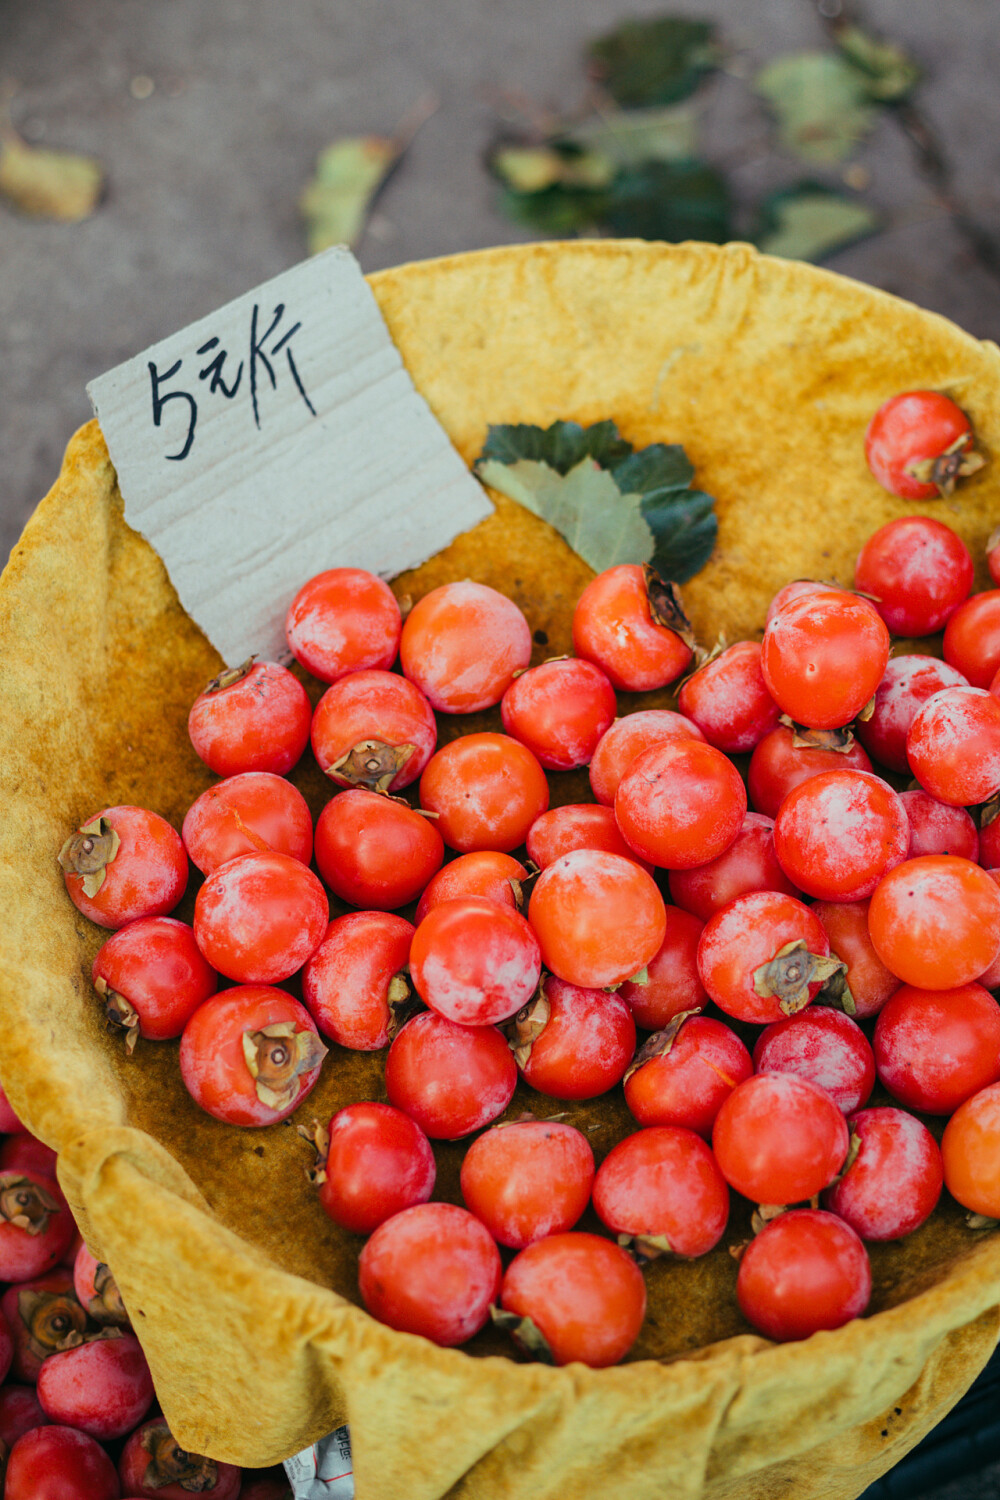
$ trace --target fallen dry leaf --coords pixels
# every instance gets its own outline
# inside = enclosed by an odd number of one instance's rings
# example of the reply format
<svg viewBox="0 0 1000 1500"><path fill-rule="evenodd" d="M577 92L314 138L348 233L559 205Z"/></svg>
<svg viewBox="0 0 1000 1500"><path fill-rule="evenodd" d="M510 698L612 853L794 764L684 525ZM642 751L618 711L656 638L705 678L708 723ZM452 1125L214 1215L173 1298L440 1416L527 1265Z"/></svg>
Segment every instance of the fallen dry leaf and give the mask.
<svg viewBox="0 0 1000 1500"><path fill-rule="evenodd" d="M104 184L104 171L100 162L91 157L29 146L12 130L5 128L0 133L0 194L24 214L70 222L79 221L91 216L97 204Z"/></svg>

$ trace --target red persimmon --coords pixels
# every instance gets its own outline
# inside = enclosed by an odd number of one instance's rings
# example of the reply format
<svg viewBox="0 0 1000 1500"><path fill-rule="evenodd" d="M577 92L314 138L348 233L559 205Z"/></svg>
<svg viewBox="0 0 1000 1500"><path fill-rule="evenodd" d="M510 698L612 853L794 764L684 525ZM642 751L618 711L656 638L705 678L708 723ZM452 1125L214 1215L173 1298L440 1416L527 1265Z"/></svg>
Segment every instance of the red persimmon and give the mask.
<svg viewBox="0 0 1000 1500"><path fill-rule="evenodd" d="M1000 666L1000 589L993 589L973 596L955 610L949 618L944 634L943 651L945 661L963 675L971 686L987 689Z"/></svg>
<svg viewBox="0 0 1000 1500"><path fill-rule="evenodd" d="M38 1427L49 1425L49 1420L38 1401L35 1387L7 1383L0 1390L0 1441L6 1444L8 1449L26 1432Z"/></svg>
<svg viewBox="0 0 1000 1500"><path fill-rule="evenodd" d="M954 988L975 979L991 965L1000 947L1000 891L987 872L967 860L947 855L928 855L904 862L884 877L871 898L868 920L872 941L880 958L904 983L930 990Z"/></svg>
<svg viewBox="0 0 1000 1500"><path fill-rule="evenodd" d="M968 686L962 674L938 659L917 653L891 659L875 694L874 708L870 720L857 722L855 732L870 755L883 766L901 773L910 773L905 744L914 717L928 699L946 687Z"/></svg>
<svg viewBox="0 0 1000 1500"><path fill-rule="evenodd" d="M385 1079L389 1102L412 1118L431 1139L455 1140L497 1119L509 1103L517 1083L517 1068L504 1035L494 1026L462 1026L430 1011L416 1015L397 1032L386 1058Z"/></svg>
<svg viewBox="0 0 1000 1500"><path fill-rule="evenodd" d="M241 667L220 673L197 699L189 713L188 732L197 755L218 775L227 777L246 772L265 771L283 776L298 762L308 742L312 710L305 688L284 666L271 662L254 662L253 658Z"/></svg>
<svg viewBox="0 0 1000 1500"><path fill-rule="evenodd" d="M312 852L313 826L308 806L300 792L284 778L268 772L250 772L228 778L207 790L189 808L182 826L182 836L189 858L205 876L228 860L248 853L270 851L286 854L308 865Z"/></svg>
<svg viewBox="0 0 1000 1500"><path fill-rule="evenodd" d="M729 1190L709 1147L694 1131L668 1126L640 1130L624 1138L608 1153L595 1176L593 1196L595 1210L604 1224L616 1234L654 1242L656 1248L686 1257L698 1257L715 1247L724 1232L729 1214Z"/></svg>
<svg viewBox="0 0 1000 1500"><path fill-rule="evenodd" d="M910 831L908 857L913 858L928 854L951 854L977 862L979 858L979 836L974 822L965 808L947 805L938 801L922 790L911 790L900 793L900 798L906 813Z"/></svg>
<svg viewBox="0 0 1000 1500"><path fill-rule="evenodd" d="M1000 1080L1000 1007L986 989L976 983L932 991L903 985L882 1009L874 1032L874 1052L879 1079L894 1097L909 1109L947 1116L979 1090Z"/></svg>
<svg viewBox="0 0 1000 1500"><path fill-rule="evenodd" d="M851 995L848 1005L855 1007L849 1012L860 1020L876 1015L888 999L899 987L900 981L885 965L879 957L872 942L868 925L869 901L851 903L815 902L811 908L813 915L820 920L829 940L831 953L847 965L846 982Z"/></svg>
<svg viewBox="0 0 1000 1500"><path fill-rule="evenodd" d="M810 579L795 579L781 587L773 597L768 607L765 624L770 623L771 619L789 602L803 595L826 592L831 588L831 583Z"/></svg>
<svg viewBox="0 0 1000 1500"><path fill-rule="evenodd" d="M504 1310L534 1322L557 1365L578 1361L600 1369L620 1362L636 1340L645 1316L646 1292L642 1274L632 1257L607 1239L591 1234L572 1233L548 1236L529 1245L514 1258L503 1277L500 1302Z"/></svg>
<svg viewBox="0 0 1000 1500"><path fill-rule="evenodd" d="M116 929L140 918L165 914L177 905L184 893L188 877L188 862L182 841L174 828L156 813L140 807L125 805L103 809L71 835L58 855L68 894L82 914L101 926Z"/></svg>
<svg viewBox="0 0 1000 1500"><path fill-rule="evenodd" d="M1000 817L994 817L988 822L983 822L979 829L979 862L983 868L990 870L1000 867Z"/></svg>
<svg viewBox="0 0 1000 1500"><path fill-rule="evenodd" d="M315 859L323 879L338 897L350 904L370 909L391 910L414 901L444 861L444 844L434 820L423 817L406 804L361 788L339 793L322 809L315 830Z"/></svg>
<svg viewBox="0 0 1000 1500"><path fill-rule="evenodd" d="M761 667L768 690L783 711L798 723L818 730L844 726L854 718L874 694L889 660L890 640L885 624L867 602L858 596L832 589L827 593L804 594L786 604L766 626L762 646Z"/></svg>
<svg viewBox="0 0 1000 1500"><path fill-rule="evenodd" d="M45 1360L39 1373L37 1390L40 1403L51 1421L78 1429L104 1442L125 1436L139 1424L153 1402L154 1392L151 1374L138 1340L129 1333L115 1338L104 1338L53 1354Z"/></svg>
<svg viewBox="0 0 1000 1500"><path fill-rule="evenodd" d="M187 1500L191 1493L202 1495L207 1500L238 1500L241 1487L241 1471L238 1467L193 1453L180 1447L162 1416L143 1423L126 1441L118 1464L123 1496L149 1497L153 1500Z"/></svg>
<svg viewBox="0 0 1000 1500"><path fill-rule="evenodd" d="M638 1055L624 1082L626 1104L641 1126L681 1126L708 1138L721 1105L735 1088L754 1073L753 1064L746 1047L730 1028L711 1018L695 1015L684 1020L678 1028L650 1038Z"/></svg>
<svg viewBox="0 0 1000 1500"><path fill-rule="evenodd" d="M947 1124L941 1144L945 1182L950 1193L965 1208L989 1218L1000 1218L1000 1085L994 1083L980 1090L961 1104Z"/></svg>
<svg viewBox="0 0 1000 1500"><path fill-rule="evenodd" d="M875 1061L870 1044L861 1028L845 1014L827 1007L813 1006L801 1014L785 1019L766 1028L757 1040L753 1055L753 1067L759 1073L787 1073L807 1079L823 1088L846 1116L866 1104L876 1081Z"/></svg>
<svg viewBox="0 0 1000 1500"><path fill-rule="evenodd" d="M261 1126L280 1122L293 1112L315 1086L326 1051L307 1010L283 990L262 986L238 986L212 997L197 1010L187 1024L180 1043L180 1070L185 1085L197 1104L220 1121L245 1126Z"/></svg>
<svg viewBox="0 0 1000 1500"><path fill-rule="evenodd" d="M667 739L679 737L703 740L702 732L689 720L680 714L667 710L640 710L615 720L599 742L590 761L589 778L592 790L598 802L607 806L613 805L621 778L633 760L646 749Z"/></svg>
<svg viewBox="0 0 1000 1500"><path fill-rule="evenodd" d="M689 870L670 870L668 880L671 897L678 906L706 921L736 896L759 890L775 891L798 897L801 893L784 872L775 854L772 818L748 811L734 841L717 859Z"/></svg>
<svg viewBox="0 0 1000 1500"><path fill-rule="evenodd" d="M638 1026L650 1031L660 1031L678 1012L701 1010L709 999L699 978L697 963L697 949L704 921L677 906L668 905L665 909L666 931L661 947L646 966L645 982L625 981L618 990L618 995L628 1003Z"/></svg>
<svg viewBox="0 0 1000 1500"><path fill-rule="evenodd" d="M798 1209L778 1216L751 1242L741 1258L737 1282L737 1297L741 1311L750 1323L767 1337L780 1342L807 1338L818 1330L839 1328L865 1311L871 1295L871 1270L866 1250L854 1230L834 1214L810 1209Z"/></svg>
<svg viewBox="0 0 1000 1500"><path fill-rule="evenodd" d="M331 921L323 938L303 970L303 1000L321 1032L340 1045L357 1050L376 1050L388 1045L395 1030L392 1003L409 997L409 985L397 985L398 994L392 994L393 983L406 967L415 927L396 914L377 911L351 913Z"/></svg>
<svg viewBox="0 0 1000 1500"><path fill-rule="evenodd" d="M538 986L541 964L538 940L525 918L514 910L483 898L472 897L436 905L415 931L410 952L410 970L416 990L431 1009L453 1021L470 1026L484 1026L506 1020L531 998Z"/></svg>
<svg viewBox="0 0 1000 1500"><path fill-rule="evenodd" d="M668 685L683 673L692 661L692 651L678 633L654 619L642 566L622 563L599 574L584 588L575 608L572 627L575 654L601 667L617 690L648 691Z"/></svg>
<svg viewBox="0 0 1000 1500"><path fill-rule="evenodd" d="M501 704L502 719L505 731L530 748L545 768L565 770L588 764L599 741L614 720L617 707L614 689L604 672L592 662L570 658L546 661L515 678L504 694Z"/></svg>
<svg viewBox="0 0 1000 1500"><path fill-rule="evenodd" d="M321 770L338 786L359 786L374 791L398 792L418 779L435 749L438 729L430 703L414 684L396 673L372 670L352 673L329 688L318 703L312 720L311 737L313 751Z"/></svg>
<svg viewBox="0 0 1000 1500"><path fill-rule="evenodd" d="M0 1144L0 1171L19 1170L56 1180L56 1167L57 1153L26 1131L22 1130L5 1137Z"/></svg>
<svg viewBox="0 0 1000 1500"><path fill-rule="evenodd" d="M25 1432L14 1444L7 1465L4 1490L5 1500L118 1500L120 1492L118 1478L112 1461L94 1438L72 1427L46 1425Z"/></svg>
<svg viewBox="0 0 1000 1500"><path fill-rule="evenodd" d="M414 1120L393 1106L375 1102L358 1102L340 1109L330 1121L328 1131L317 1139L319 1196L322 1207L335 1223L354 1233L367 1235L395 1214L431 1198L437 1173L434 1155L426 1134Z"/></svg>
<svg viewBox="0 0 1000 1500"><path fill-rule="evenodd" d="M989 800L1000 788L1000 702L985 690L972 687L955 687L939 692L922 707L914 717L907 736L906 749L910 767L923 788L939 801L956 806L969 806Z"/></svg>
<svg viewBox="0 0 1000 1500"><path fill-rule="evenodd" d="M17 1133L24 1132L26 1128L21 1121L12 1107L4 1089L0 1085L0 1132L7 1133L13 1132Z"/></svg>
<svg viewBox="0 0 1000 1500"><path fill-rule="evenodd" d="M780 710L768 692L761 670L761 645L755 642L743 641L734 644L693 674L683 683L678 696L678 709L698 726L708 743L729 754L750 751L777 725Z"/></svg>
<svg viewBox="0 0 1000 1500"><path fill-rule="evenodd" d="M179 1036L194 1010L217 989L217 975L201 953L191 926L168 917L150 917L128 924L107 940L97 953L92 966L92 979L103 1004L108 1022L125 1030L129 1052L134 1046L137 1035L157 1041Z"/></svg>
<svg viewBox="0 0 1000 1500"><path fill-rule="evenodd" d="M592 1098L614 1087L623 1077L635 1051L635 1023L629 1005L616 994L603 990L587 989L550 976L544 980L544 995L531 1007L529 1017L518 1017L519 1029L513 1033L514 1055L526 1083L540 1092L559 1099L576 1100Z"/></svg>
<svg viewBox="0 0 1000 1500"><path fill-rule="evenodd" d="M42 1276L58 1264L76 1237L76 1226L62 1193L53 1179L31 1172L16 1170L0 1172L0 1281L18 1283Z"/></svg>
<svg viewBox="0 0 1000 1500"><path fill-rule="evenodd" d="M480 1220L463 1208L448 1203L425 1203L407 1209L380 1225L362 1249L359 1262L359 1286L366 1308L376 1319L400 1331L420 1334L448 1348L464 1343L483 1327L500 1289L502 1269L497 1245Z"/></svg>
<svg viewBox="0 0 1000 1500"><path fill-rule="evenodd" d="M371 573L359 568L340 567L325 571L308 580L297 592L286 615L285 628L289 646L299 663L321 681L333 683L347 674L366 669L388 669L393 663L398 647L402 621L399 605L387 584Z"/></svg>
<svg viewBox="0 0 1000 1500"><path fill-rule="evenodd" d="M891 521L877 530L865 543L856 563L855 588L872 597L876 608L893 635L921 637L939 630L971 591L974 571L972 556L959 536L941 521L924 516L904 516Z"/></svg>
<svg viewBox="0 0 1000 1500"><path fill-rule="evenodd" d="M90 1253L85 1244L81 1244L73 1262L73 1284L78 1299L90 1318L102 1326L129 1327L129 1319L118 1287L106 1263L100 1262Z"/></svg>
<svg viewBox="0 0 1000 1500"><path fill-rule="evenodd" d="M562 980L587 988L615 985L635 976L657 955L665 935L665 907L653 878L631 860L597 850L577 850L562 856L540 874L530 898L529 920L540 944L543 965Z"/></svg>
<svg viewBox="0 0 1000 1500"><path fill-rule="evenodd" d="M461 1169L461 1191L466 1204L500 1244L518 1250L543 1237L572 1229L588 1205L595 1172L593 1152L585 1136L572 1126L554 1120L528 1119L495 1126L475 1140L466 1152Z"/></svg>
<svg viewBox="0 0 1000 1500"><path fill-rule="evenodd" d="M865 456L873 477L890 493L911 500L928 499L950 491L960 474L973 471L969 467L974 441L969 418L950 398L937 391L917 390L894 395L881 405L870 420L865 436Z"/></svg>
<svg viewBox="0 0 1000 1500"><path fill-rule="evenodd" d="M447 901L469 897L481 897L519 910L523 902L522 884L529 874L522 864L508 854L489 850L482 850L463 855L443 866L429 881L417 905L416 920L419 925L433 907Z"/></svg>
<svg viewBox="0 0 1000 1500"><path fill-rule="evenodd" d="M653 746L632 762L621 781L615 799L615 815L627 842L641 857L660 867L686 869L716 860L736 839L747 811L747 793L738 771L722 752L710 745L688 739L676 739Z"/></svg>
<svg viewBox="0 0 1000 1500"><path fill-rule="evenodd" d="M241 856L216 869L203 883L195 901L194 932L200 951L218 972L241 984L271 984L286 979L296 972L317 949L329 923L329 903L320 881L306 865L286 854L257 853Z"/></svg>
<svg viewBox="0 0 1000 1500"><path fill-rule="evenodd" d="M777 1021L809 1004L829 977L829 942L819 921L807 905L783 893L753 892L737 897L708 920L699 941L698 964L700 978L711 999L726 1013L738 1019L762 1025Z"/></svg>
<svg viewBox="0 0 1000 1500"><path fill-rule="evenodd" d="M764 1073L743 1081L721 1105L711 1136L717 1162L729 1185L752 1201L773 1206L805 1201L826 1187L841 1168L848 1153L849 1135L844 1116L824 1088L804 1078L786 1073Z"/></svg>
<svg viewBox="0 0 1000 1500"><path fill-rule="evenodd" d="M639 863L648 870L652 868L634 853L621 834L612 808L594 803L566 804L550 809L535 820L528 832L526 842L528 857L542 870L563 855L578 849L599 849Z"/></svg>
<svg viewBox="0 0 1000 1500"><path fill-rule="evenodd" d="M872 764L863 746L855 741L843 752L819 748L807 744L795 745L796 733L785 725L779 725L761 740L752 755L747 776L750 801L757 812L774 820L785 797L794 788L810 778L828 771L848 768L863 771L872 771Z"/></svg>
<svg viewBox="0 0 1000 1500"><path fill-rule="evenodd" d="M516 603L493 589L472 579L445 584L426 595L415 604L404 623L400 643L400 659L404 675L422 691L435 710L450 713L474 713L498 703L517 672L529 667L532 645L530 627Z"/></svg>
<svg viewBox="0 0 1000 1500"><path fill-rule="evenodd" d="M533 822L549 807L549 789L543 768L531 750L505 734L483 733L459 737L442 747L430 760L420 781L421 805L437 815L437 825L446 844L464 853L482 850L507 852L522 845Z"/></svg>
<svg viewBox="0 0 1000 1500"><path fill-rule="evenodd" d="M72 1274L62 1265L46 1275L8 1287L0 1300L4 1320L14 1340L14 1354L10 1374L17 1380L35 1384L43 1361L50 1354L83 1337L88 1325L87 1313L76 1298Z"/></svg>
<svg viewBox="0 0 1000 1500"><path fill-rule="evenodd" d="M890 786L874 774L845 769L816 775L790 792L780 807L774 826L774 851L787 877L809 895L826 901L854 901L869 897L882 877L907 857L910 829L903 804Z"/></svg>
<svg viewBox="0 0 1000 1500"><path fill-rule="evenodd" d="M824 1205L850 1225L862 1239L880 1241L897 1239L913 1232L930 1216L939 1201L943 1180L942 1155L936 1141L924 1124L906 1112L889 1106L859 1111L849 1119L850 1130L860 1145L855 1159L841 1178L823 1194Z"/></svg>

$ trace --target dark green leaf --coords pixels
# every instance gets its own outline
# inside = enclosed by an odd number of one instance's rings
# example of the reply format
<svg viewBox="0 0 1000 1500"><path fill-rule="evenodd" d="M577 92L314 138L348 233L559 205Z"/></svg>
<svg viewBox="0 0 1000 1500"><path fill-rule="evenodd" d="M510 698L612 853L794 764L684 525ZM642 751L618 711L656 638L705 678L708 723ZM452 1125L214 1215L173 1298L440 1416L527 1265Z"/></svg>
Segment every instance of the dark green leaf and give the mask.
<svg viewBox="0 0 1000 1500"><path fill-rule="evenodd" d="M773 194L761 204L759 222L754 238L759 248L766 253L793 259L816 261L879 230L882 221L877 213L859 200L847 197L817 182L804 182Z"/></svg>
<svg viewBox="0 0 1000 1500"><path fill-rule="evenodd" d="M601 468L589 456L584 458L564 476L545 463L524 458L507 465L488 459L479 463L477 470L483 482L506 494L552 525L572 548L597 572L619 564L648 562L654 553L654 534L643 516L638 495L621 494L610 472Z"/></svg>
<svg viewBox="0 0 1000 1500"><path fill-rule="evenodd" d="M873 36L856 25L850 24L836 30L837 44L844 56L863 76L863 85L870 96L881 102L894 102L907 98L921 78L921 68L901 47Z"/></svg>
<svg viewBox="0 0 1000 1500"><path fill-rule="evenodd" d="M708 22L677 17L663 17L647 21L629 21L593 41L588 49L591 72L601 82L618 104L627 107L637 107L670 104L691 94L706 72L718 66L720 51L714 39L714 26Z"/></svg>
<svg viewBox="0 0 1000 1500"><path fill-rule="evenodd" d="M702 569L711 557L717 537L718 525L712 497L700 491L685 490L677 493L644 498L641 504L642 513L654 535L655 545L651 563L656 572L667 581L684 583Z"/></svg>
<svg viewBox="0 0 1000 1500"><path fill-rule="evenodd" d="M558 237L563 237L594 230L599 224L607 194L597 191L554 186L541 191L529 193L506 191L501 195L500 208L505 214L516 222Z"/></svg>
<svg viewBox="0 0 1000 1500"><path fill-rule="evenodd" d="M817 51L783 55L771 62L756 77L755 88L769 103L777 118L781 143L804 159L830 164L838 162L848 156L873 123L874 113L867 88L860 74L843 57L831 52Z"/></svg>
<svg viewBox="0 0 1000 1500"><path fill-rule="evenodd" d="M648 498L688 488L694 475L694 469L680 444L653 444L612 465L612 471L620 489L624 492L632 490L642 493Z"/></svg>
<svg viewBox="0 0 1000 1500"><path fill-rule="evenodd" d="M613 421L606 420L584 428L580 423L559 420L544 428L530 424L501 424L489 426L487 438L478 462L494 459L509 465L520 459L530 459L546 463L558 473L565 475L585 457L590 457L603 468L611 469L632 453L632 446L621 438Z"/></svg>
<svg viewBox="0 0 1000 1500"><path fill-rule="evenodd" d="M680 241L691 238L721 244L732 237L729 191L724 179L713 169L699 162L673 163L651 161L620 172L605 195L600 222L617 235L655 240Z"/></svg>

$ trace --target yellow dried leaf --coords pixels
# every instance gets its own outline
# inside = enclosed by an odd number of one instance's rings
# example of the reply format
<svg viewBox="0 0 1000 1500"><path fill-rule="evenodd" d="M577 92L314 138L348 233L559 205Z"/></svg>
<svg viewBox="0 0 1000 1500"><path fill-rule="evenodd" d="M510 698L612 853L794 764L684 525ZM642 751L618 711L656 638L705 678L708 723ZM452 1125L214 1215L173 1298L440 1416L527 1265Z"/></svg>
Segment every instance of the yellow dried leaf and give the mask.
<svg viewBox="0 0 1000 1500"><path fill-rule="evenodd" d="M29 146L12 131L4 131L0 139L0 193L14 206L29 215L71 222L83 220L93 213L103 188L104 174L102 163L91 157Z"/></svg>
<svg viewBox="0 0 1000 1500"><path fill-rule="evenodd" d="M302 193L299 206L306 222L308 250L312 255L334 244L354 245L360 237L371 200L399 153L397 141L382 137L369 136L337 140L326 147L318 157L315 175Z"/></svg>

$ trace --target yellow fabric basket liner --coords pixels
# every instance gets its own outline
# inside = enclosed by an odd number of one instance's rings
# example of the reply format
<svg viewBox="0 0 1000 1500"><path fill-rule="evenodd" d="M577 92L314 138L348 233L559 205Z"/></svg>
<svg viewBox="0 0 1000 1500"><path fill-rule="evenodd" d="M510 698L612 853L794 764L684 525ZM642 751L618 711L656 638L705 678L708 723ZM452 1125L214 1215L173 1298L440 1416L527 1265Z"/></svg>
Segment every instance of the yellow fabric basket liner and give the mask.
<svg viewBox="0 0 1000 1500"><path fill-rule="evenodd" d="M83 919L67 899L55 856L67 833L106 804L143 803L179 825L188 805L211 781L185 735L188 706L221 662L178 602L159 557L128 525L99 427L93 422L71 440L58 481L30 521L0 582L0 900L3 912L0 1073L14 1105L33 1131L59 1151L59 1177L91 1247L110 1263L147 1354L163 1409L183 1446L230 1462L265 1466L349 1421L359 1500L581 1500L605 1493L622 1500L855 1497L941 1418L984 1365L1000 1333L1000 1235L969 1230L951 1202L904 1242L872 1248L874 1291L870 1315L838 1331L779 1347L753 1334L736 1309L734 1245L747 1231L739 1210L718 1250L696 1262L663 1259L648 1267L649 1317L628 1363L603 1371L519 1363L489 1329L464 1350L445 1350L377 1324L360 1307L355 1273L361 1241L330 1224L303 1176L311 1154L291 1123L257 1131L224 1126L197 1109L180 1082L176 1043L141 1043L132 1059L106 1030L88 973L105 934ZM961 487L954 504L909 505L882 492L866 470L861 437L873 409L896 391L925 386L946 390L970 413L985 452L1000 453L1000 354L933 314L816 268L761 257L747 247L583 242L507 248L400 267L370 281L410 373L467 462L476 459L490 423L613 419L631 443L682 442L719 509L719 542L711 563L683 591L703 640L759 633L771 593L793 576L835 577L849 586L859 545L881 523L914 510L942 516L978 555L1000 510L1000 462ZM545 641L536 658L569 651L572 604L590 572L549 527L501 496L494 515L394 587L416 596L448 579L473 576L514 596ZM296 1117L306 1123L358 1098L384 1098L383 1056L331 1050L320 1084ZM600 1156L633 1127L619 1092L572 1109ZM457 1201L462 1144L438 1146L439 1195ZM293 774L316 812L330 792L311 762ZM585 772L552 777L554 802L588 797ZM443 724L443 738L500 723L496 713ZM522 1090L512 1112L538 1101Z"/></svg>

